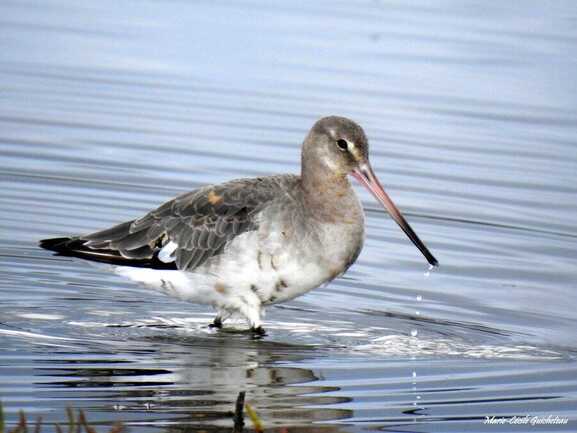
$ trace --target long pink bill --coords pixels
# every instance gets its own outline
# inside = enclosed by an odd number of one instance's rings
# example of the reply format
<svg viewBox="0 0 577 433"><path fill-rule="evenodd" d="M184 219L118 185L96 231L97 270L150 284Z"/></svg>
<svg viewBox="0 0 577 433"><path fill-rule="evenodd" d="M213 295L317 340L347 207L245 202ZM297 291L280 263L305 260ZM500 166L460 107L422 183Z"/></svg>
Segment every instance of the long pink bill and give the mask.
<svg viewBox="0 0 577 433"><path fill-rule="evenodd" d="M363 184L384 207L413 243L421 252L432 266L438 266L438 262L419 238L405 219L383 188L373 171L370 165L367 163L362 165L351 173L357 180Z"/></svg>

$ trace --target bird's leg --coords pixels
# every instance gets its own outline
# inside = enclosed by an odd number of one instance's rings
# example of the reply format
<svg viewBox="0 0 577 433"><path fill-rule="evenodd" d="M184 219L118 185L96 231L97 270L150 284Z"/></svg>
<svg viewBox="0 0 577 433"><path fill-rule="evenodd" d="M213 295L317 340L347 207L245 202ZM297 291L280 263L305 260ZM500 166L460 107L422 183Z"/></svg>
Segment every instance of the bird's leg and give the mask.
<svg viewBox="0 0 577 433"><path fill-rule="evenodd" d="M250 332L252 333L255 338L260 338L266 336L266 332L262 325L261 326L255 327L254 326L250 328Z"/></svg>
<svg viewBox="0 0 577 433"><path fill-rule="evenodd" d="M214 318L213 322L208 325L210 329L211 328L221 329L223 325L223 321L221 316L219 315L218 315Z"/></svg>
<svg viewBox="0 0 577 433"><path fill-rule="evenodd" d="M245 297L238 307L239 311L245 318L249 324L251 333L256 337L261 337L267 334L262 326L262 322L261 318L263 310L262 309L262 305L259 299L255 296L254 298Z"/></svg>
<svg viewBox="0 0 577 433"><path fill-rule="evenodd" d="M212 323L208 325L210 329L211 328L221 329L223 326L224 321L230 317L231 313L225 310L221 310L219 309Z"/></svg>

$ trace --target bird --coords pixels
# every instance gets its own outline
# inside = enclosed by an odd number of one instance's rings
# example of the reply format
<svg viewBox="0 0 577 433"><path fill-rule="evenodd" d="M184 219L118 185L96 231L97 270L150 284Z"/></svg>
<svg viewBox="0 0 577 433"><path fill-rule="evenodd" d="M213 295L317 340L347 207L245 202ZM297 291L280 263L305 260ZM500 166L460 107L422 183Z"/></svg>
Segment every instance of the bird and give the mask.
<svg viewBox="0 0 577 433"><path fill-rule="evenodd" d="M85 235L40 240L40 246L62 256L68 256L110 264L117 273L176 298L194 303L211 305L217 313L209 327L221 329L226 319L237 316L245 319L254 336L264 336L263 318L265 307L291 300L344 274L357 259L362 249L365 236L364 211L350 181L351 176L367 188L386 210L433 267L439 263L413 230L381 185L370 164L368 139L362 127L348 118L328 115L315 122L301 145L301 174L285 174L232 180L227 182L204 186L177 196L141 217Z"/></svg>

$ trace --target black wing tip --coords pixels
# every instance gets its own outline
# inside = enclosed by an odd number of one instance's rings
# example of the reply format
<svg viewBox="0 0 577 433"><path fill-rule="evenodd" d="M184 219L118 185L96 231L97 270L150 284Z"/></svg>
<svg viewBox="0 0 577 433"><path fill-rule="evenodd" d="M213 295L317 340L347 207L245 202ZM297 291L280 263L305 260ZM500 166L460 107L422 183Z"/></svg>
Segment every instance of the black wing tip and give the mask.
<svg viewBox="0 0 577 433"><path fill-rule="evenodd" d="M39 246L44 249L60 253L66 252L71 250L71 245L74 241L78 241L78 239L67 237L63 237L59 238L54 238L44 239L39 241Z"/></svg>

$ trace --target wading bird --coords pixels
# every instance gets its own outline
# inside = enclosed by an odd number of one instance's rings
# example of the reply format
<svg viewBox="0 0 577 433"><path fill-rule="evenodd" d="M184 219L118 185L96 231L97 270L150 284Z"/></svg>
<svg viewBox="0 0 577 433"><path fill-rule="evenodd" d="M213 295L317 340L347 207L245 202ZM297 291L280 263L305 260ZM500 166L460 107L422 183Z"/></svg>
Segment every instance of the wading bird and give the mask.
<svg viewBox="0 0 577 433"><path fill-rule="evenodd" d="M72 256L113 265L116 272L186 301L212 305L218 313L211 326L220 328L225 320L238 313L247 320L253 333L263 334L262 317L265 306L287 301L305 293L341 275L355 262L363 246L364 234L364 212L348 178L349 174L368 188L432 265L437 265L437 261L418 237L385 192L369 164L367 139L362 127L347 118L332 116L323 118L315 123L302 144L301 175L288 174L237 180L203 187L176 197L140 218L122 223L111 228L82 236L41 240L40 245L61 255Z"/></svg>

